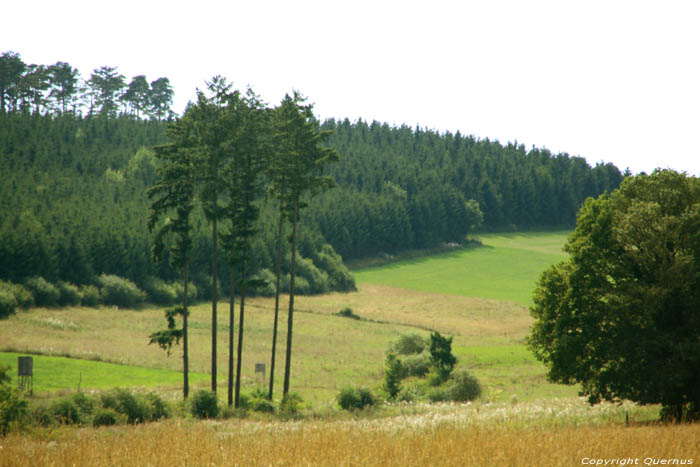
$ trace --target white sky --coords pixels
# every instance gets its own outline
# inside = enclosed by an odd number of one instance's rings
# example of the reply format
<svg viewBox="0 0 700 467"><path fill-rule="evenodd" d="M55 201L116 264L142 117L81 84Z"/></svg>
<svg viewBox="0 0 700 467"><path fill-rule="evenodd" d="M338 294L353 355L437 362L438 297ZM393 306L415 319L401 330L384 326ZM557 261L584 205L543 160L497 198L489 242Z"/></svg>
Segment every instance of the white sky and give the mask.
<svg viewBox="0 0 700 467"><path fill-rule="evenodd" d="M84 79L102 65L115 66L128 80L141 73L150 81L166 75L175 89L174 111L180 113L206 80L219 73L241 88L249 85L272 106L294 88L307 95L321 118L374 120L464 134L539 147L585 157L591 165L603 160L636 173L664 166L700 175L700 74L700 1L564 1L442 1L280 1L256 0L219 2L207 0L193 2L134 0L116 1L6 1L2 8L0 52L15 51L28 63L51 64L62 60L79 69Z"/></svg>

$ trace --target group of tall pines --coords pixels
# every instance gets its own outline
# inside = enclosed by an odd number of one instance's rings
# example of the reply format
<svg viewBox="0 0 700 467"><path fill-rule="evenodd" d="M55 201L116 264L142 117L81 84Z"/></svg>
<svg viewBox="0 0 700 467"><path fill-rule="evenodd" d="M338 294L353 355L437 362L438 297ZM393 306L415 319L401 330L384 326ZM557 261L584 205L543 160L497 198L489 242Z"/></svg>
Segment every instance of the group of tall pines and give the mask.
<svg viewBox="0 0 700 467"><path fill-rule="evenodd" d="M146 226L152 200L145 193L157 183L160 161L153 148L173 142L165 129L178 120L169 109L172 96L158 90L167 77L150 83L142 76L134 77L129 85L113 66L96 69L89 80L81 82L78 71L63 62L50 66L24 64L18 54L7 52L0 56L0 195L0 279L20 283L33 276L80 285L94 283L102 273L126 277L141 287L154 278L171 283L182 279L170 261L152 261L154 234ZM334 179L336 187L317 197L301 200L310 206L298 212L296 282L296 293L320 293L332 290L353 290L354 282L341 260L462 241L468 233L478 229L484 231L574 227L576 212L584 199L618 187L624 175L612 164L589 166L583 158L474 137L426 129L346 120L319 121L320 130L330 132L325 142L340 155L339 161L326 166L320 174ZM221 260L216 271L221 294L229 294L237 285L220 242L212 237L211 212L199 204L192 210L190 279L201 297L212 296L211 258L215 244ZM268 196L253 203L259 211L245 262L247 275L266 281L247 293L274 294L280 203ZM281 256L281 289L289 290L292 252L289 241L283 241ZM74 78L61 86L59 79L61 69ZM265 190L269 191L271 177L265 177Z"/></svg>

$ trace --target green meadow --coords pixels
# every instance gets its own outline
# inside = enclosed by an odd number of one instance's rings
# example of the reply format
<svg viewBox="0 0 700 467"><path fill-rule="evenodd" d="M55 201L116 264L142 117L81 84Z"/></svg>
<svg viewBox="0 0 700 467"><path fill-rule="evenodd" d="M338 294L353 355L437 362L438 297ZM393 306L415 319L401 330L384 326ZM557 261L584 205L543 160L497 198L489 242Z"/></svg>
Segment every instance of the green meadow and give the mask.
<svg viewBox="0 0 700 467"><path fill-rule="evenodd" d="M292 388L313 404L328 404L343 386L350 384L381 388L385 351L400 334L417 333L427 337L432 329L454 337L453 350L458 359L458 367L472 372L483 384L485 399L504 402L515 396L520 400L575 396L578 388L547 383L545 367L532 356L524 342L532 322L527 307L538 276L546 267L565 258L562 248L568 232L481 235L479 246L354 271L358 282L358 292L296 297ZM163 309L152 307L131 309L73 307L58 309L37 308L16 313L0 324L0 365L12 365L11 376L16 377L17 355L34 354L34 392L68 390L125 387L161 388L176 394L182 383L182 349L176 346L169 357L156 346L148 345L148 335L164 326ZM274 298L255 297L247 301L243 371L244 391L263 385L262 379L254 373L255 362L269 365ZM211 349L211 305L202 302L191 309L190 354L191 381L199 387L208 387ZM228 358L228 302L219 302L218 335L218 385L225 390ZM284 363L287 296L283 296L281 302L276 379L280 388ZM336 313L348 306L361 320L340 317Z"/></svg>
<svg viewBox="0 0 700 467"><path fill-rule="evenodd" d="M451 251L434 255L400 261L376 267L353 270L357 283L381 284L415 290L510 301L525 305L531 304L533 291L540 273L549 266L565 259L567 255L561 250L568 236L568 232L489 234L478 235L481 245Z"/></svg>

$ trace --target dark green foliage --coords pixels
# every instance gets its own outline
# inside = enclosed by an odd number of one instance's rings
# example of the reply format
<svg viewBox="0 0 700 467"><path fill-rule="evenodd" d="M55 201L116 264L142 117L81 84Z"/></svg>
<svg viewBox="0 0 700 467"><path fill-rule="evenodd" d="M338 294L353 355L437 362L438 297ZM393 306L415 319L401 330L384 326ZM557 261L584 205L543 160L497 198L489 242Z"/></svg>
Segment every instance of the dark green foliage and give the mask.
<svg viewBox="0 0 700 467"><path fill-rule="evenodd" d="M442 402L450 400L450 395L448 389L444 387L433 387L427 392L426 396L430 402Z"/></svg>
<svg viewBox="0 0 700 467"><path fill-rule="evenodd" d="M376 398L368 388L356 388L353 386L347 386L340 391L336 399L340 407L345 410L360 410L365 408L374 406L377 402Z"/></svg>
<svg viewBox="0 0 700 467"><path fill-rule="evenodd" d="M302 396L295 392L289 392L284 395L280 403L279 410L280 414L288 416L294 416L298 414L300 407L303 402Z"/></svg>
<svg viewBox="0 0 700 467"><path fill-rule="evenodd" d="M412 376L419 377L425 377L430 372L431 364L429 355L425 352L422 353L403 356L401 359L402 377L404 378Z"/></svg>
<svg viewBox="0 0 700 467"><path fill-rule="evenodd" d="M206 390L199 390L191 396L190 407L190 411L193 416L200 419L209 418L216 418L219 413L219 402L216 393Z"/></svg>
<svg viewBox="0 0 700 467"><path fill-rule="evenodd" d="M156 331L149 336L149 344L156 344L164 350L165 350L169 356L173 344L177 345L184 334L184 328L177 328L175 320L178 316L184 318L189 313L183 306L177 306L165 310L165 316L167 324L167 329Z"/></svg>
<svg viewBox="0 0 700 467"><path fill-rule="evenodd" d="M60 292L58 288L44 279L43 277L35 276L27 279L24 284L27 289L31 292L34 298L35 305L49 307L57 305L60 297Z"/></svg>
<svg viewBox="0 0 700 467"><path fill-rule="evenodd" d="M418 334L412 333L414 334L403 334L395 341L390 346L390 351L394 352L399 355L409 355L422 353L428 345L428 340Z"/></svg>
<svg viewBox="0 0 700 467"><path fill-rule="evenodd" d="M0 318L4 318L14 313L17 306L17 302L14 295L9 290L5 289L0 289Z"/></svg>
<svg viewBox="0 0 700 467"><path fill-rule="evenodd" d="M28 411L28 404L26 400L22 398L19 392L9 384L0 384L0 436L5 436L10 429L15 425L21 426L26 418Z"/></svg>
<svg viewBox="0 0 700 467"><path fill-rule="evenodd" d="M337 314L342 317L349 318L357 320L360 320L361 318L359 315L355 314L351 307L346 307L342 309L337 313Z"/></svg>
<svg viewBox="0 0 700 467"><path fill-rule="evenodd" d="M62 281L58 281L56 285L59 291L60 295L58 301L58 305L63 306L75 306L81 304L82 298L78 287L71 283Z"/></svg>
<svg viewBox="0 0 700 467"><path fill-rule="evenodd" d="M79 408L71 398L65 398L55 401L51 406L51 411L55 419L61 424L76 424L81 422L81 416Z"/></svg>
<svg viewBox="0 0 700 467"><path fill-rule="evenodd" d="M144 302L146 298L146 294L141 290L131 281L115 275L102 274L98 280L101 292L101 301L107 305L114 305L124 307L133 307Z"/></svg>
<svg viewBox="0 0 700 467"><path fill-rule="evenodd" d="M84 392L80 391L73 395L70 400L75 404L79 411L82 419L87 419L91 415L96 403L94 399L88 396Z"/></svg>
<svg viewBox="0 0 700 467"><path fill-rule="evenodd" d="M468 371L464 370L451 375L450 379L450 383L447 390L449 395L450 400L457 402L465 402L473 400L481 396L482 389L478 380L472 375Z"/></svg>
<svg viewBox="0 0 700 467"><path fill-rule="evenodd" d="M403 376L403 371L401 362L397 357L395 353L391 352L387 354L385 361L383 389L388 393L390 399L394 399L401 390L401 380Z"/></svg>
<svg viewBox="0 0 700 467"><path fill-rule="evenodd" d="M31 291L22 285L3 281L0 280L0 294L7 293L10 297L14 297L15 306L26 309L31 308L34 304L34 298ZM9 304L11 302L10 298L7 298ZM0 316L2 316L2 312L0 310ZM0 309L2 309L2 305L0 305Z"/></svg>
<svg viewBox="0 0 700 467"><path fill-rule="evenodd" d="M452 337L447 338L436 332L432 332L430 338L430 360L437 374L441 381L446 381L453 369L457 361L451 350Z"/></svg>
<svg viewBox="0 0 700 467"><path fill-rule="evenodd" d="M98 408L94 413L92 419L92 427L108 426L117 425L120 421L120 414L115 410L111 408Z"/></svg>
<svg viewBox="0 0 700 467"><path fill-rule="evenodd" d="M157 420L164 409L159 405L163 402L158 398L159 407L154 407L151 399L147 396L140 395L136 396L127 390L118 388L100 395L103 408L114 410L119 413L125 415L128 423L133 424Z"/></svg>
<svg viewBox="0 0 700 467"><path fill-rule="evenodd" d="M83 286L80 286L79 291L81 295L82 299L82 305L87 306L96 307L100 302L100 292L98 288L93 285L87 285Z"/></svg>
<svg viewBox="0 0 700 467"><path fill-rule="evenodd" d="M567 261L551 267L541 275L530 311L535 319L529 338L529 344L536 357L548 366L550 381L567 384L580 383L590 402L629 400L642 404L662 404L668 417L680 420L700 405L700 316L700 179L669 170L657 170L650 174L626 178L620 189L596 199L587 200L579 212L576 228L565 247L570 256Z"/></svg>
<svg viewBox="0 0 700 467"><path fill-rule="evenodd" d="M171 305L175 303L178 298L176 287L167 283L159 278L149 276L143 284L143 289L147 295L149 301L155 304L164 305ZM188 287L188 293L191 293L189 289Z"/></svg>

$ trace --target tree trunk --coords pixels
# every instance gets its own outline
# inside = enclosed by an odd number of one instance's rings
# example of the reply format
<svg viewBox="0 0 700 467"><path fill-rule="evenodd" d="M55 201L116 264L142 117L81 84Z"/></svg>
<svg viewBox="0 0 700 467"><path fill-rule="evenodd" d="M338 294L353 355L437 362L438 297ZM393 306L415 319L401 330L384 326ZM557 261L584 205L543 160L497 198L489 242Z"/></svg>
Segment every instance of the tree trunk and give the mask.
<svg viewBox="0 0 700 467"><path fill-rule="evenodd" d="M187 261L184 270L184 286L183 309L184 310L183 317L183 393L184 399L188 399L189 389L189 385L188 366L189 362L188 351L188 289L189 261Z"/></svg>
<svg viewBox="0 0 700 467"><path fill-rule="evenodd" d="M278 320L279 304L280 286L281 264L282 239L283 217L284 216L280 205L280 209L278 225L277 250L276 271L276 281L275 304L273 328L272 354L271 358L269 390L268 398L271 402L273 398L275 367L277 332Z"/></svg>
<svg viewBox="0 0 700 467"><path fill-rule="evenodd" d="M215 214L212 223L212 291L212 349L211 372L211 383L212 391L216 393L217 387L217 303L218 299L217 294L217 266L216 262L217 258L217 236L216 217Z"/></svg>
<svg viewBox="0 0 700 467"><path fill-rule="evenodd" d="M235 391L235 402L234 407L238 409L240 401L240 386L242 362L242 351L244 327L244 312L246 289L246 271L247 261L244 259L242 266L242 276L240 298L239 325L238 338L236 378Z"/></svg>
<svg viewBox="0 0 700 467"><path fill-rule="evenodd" d="M296 242L297 212L298 214L298 202L295 202L294 206L293 217L291 243L290 279L289 302L288 324L287 333L287 345L286 352L285 371L283 392L283 396L287 395L289 391L290 381L291 357L293 322L294 289L295 281Z"/></svg>
<svg viewBox="0 0 700 467"><path fill-rule="evenodd" d="M230 298L229 321L229 342L228 379L228 404L230 407L233 403L233 386L234 382L233 369L233 359L234 317L235 281L235 269L232 264L231 271L231 285Z"/></svg>

